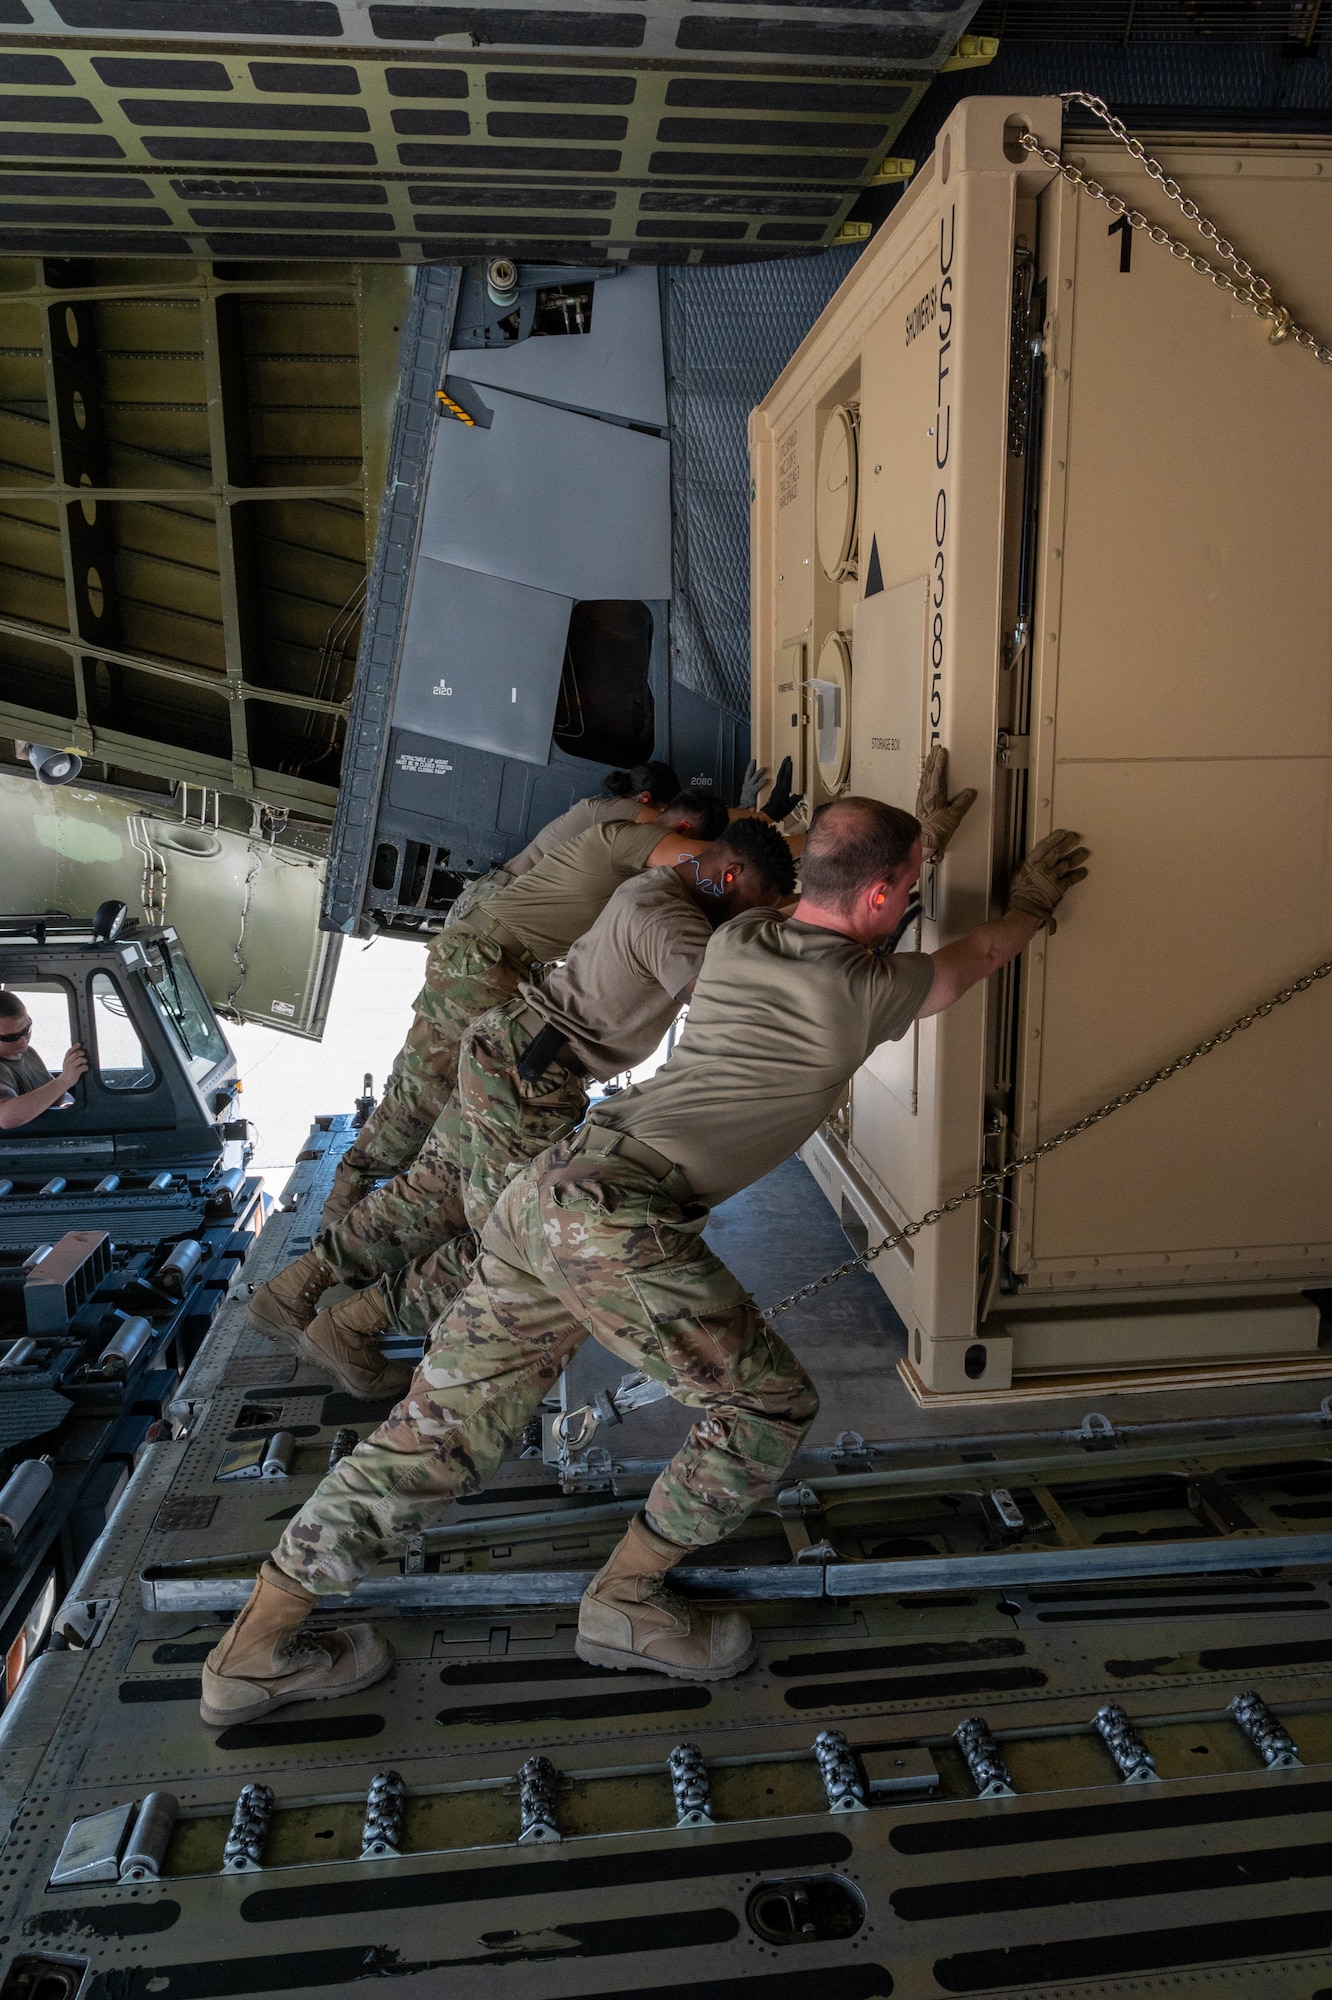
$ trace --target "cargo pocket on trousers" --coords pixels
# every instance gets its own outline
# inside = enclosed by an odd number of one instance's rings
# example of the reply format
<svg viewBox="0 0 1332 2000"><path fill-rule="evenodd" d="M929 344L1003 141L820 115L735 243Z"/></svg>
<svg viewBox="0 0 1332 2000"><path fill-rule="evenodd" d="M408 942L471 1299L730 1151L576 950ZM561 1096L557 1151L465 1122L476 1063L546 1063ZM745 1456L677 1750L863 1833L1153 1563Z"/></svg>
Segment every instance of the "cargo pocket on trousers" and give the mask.
<svg viewBox="0 0 1332 2000"><path fill-rule="evenodd" d="M710 1320L755 1304L738 1279L719 1259L709 1254L686 1264L652 1264L649 1270L629 1270L624 1275L651 1326L677 1326L693 1320Z"/></svg>
<svg viewBox="0 0 1332 2000"><path fill-rule="evenodd" d="M684 1265L658 1266L645 1273L626 1273L629 1285L649 1324L640 1337L642 1349L676 1382L672 1392L683 1403L704 1405L733 1393L747 1374L756 1331L767 1336L752 1300L734 1275L712 1258Z"/></svg>

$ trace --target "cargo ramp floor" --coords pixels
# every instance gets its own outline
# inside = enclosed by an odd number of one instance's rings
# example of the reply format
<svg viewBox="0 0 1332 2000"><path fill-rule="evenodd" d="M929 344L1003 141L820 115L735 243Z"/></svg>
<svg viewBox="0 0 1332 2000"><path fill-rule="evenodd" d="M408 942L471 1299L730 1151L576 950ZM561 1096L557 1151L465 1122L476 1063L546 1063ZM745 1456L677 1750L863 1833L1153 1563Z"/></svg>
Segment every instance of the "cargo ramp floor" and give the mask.
<svg viewBox="0 0 1332 2000"><path fill-rule="evenodd" d="M896 1376L902 1333L877 1285L860 1273L781 1323L823 1390L823 1411L785 1486L740 1533L685 1571L690 1588L743 1601L760 1639L759 1664L734 1682L702 1685L584 1666L573 1653L577 1596L688 1419L670 1402L628 1414L561 1470L532 1438L480 1495L367 1582L356 1613L379 1621L399 1656L389 1679L348 1701L287 1706L268 1721L211 1732L198 1719L199 1668L263 1552L323 1473L339 1429L369 1430L380 1414L247 1329L240 1299L225 1307L174 1405L180 1435L148 1451L0 1726L0 1996L7 2000L182 2000L291 1993L346 1997L385 1977L405 1995L598 2000L879 2000L879 1996L1174 1994L1332 2000L1332 1436L1317 1382L1129 1397L1026 1408L921 1411ZM804 1168L793 1161L715 1215L711 1239L764 1302L844 1257L845 1241ZM246 1267L255 1281L304 1248L350 1120L326 1120ZM223 1478L280 1432L291 1440L285 1473ZM624 1370L592 1347L580 1363L579 1394L617 1385Z"/></svg>

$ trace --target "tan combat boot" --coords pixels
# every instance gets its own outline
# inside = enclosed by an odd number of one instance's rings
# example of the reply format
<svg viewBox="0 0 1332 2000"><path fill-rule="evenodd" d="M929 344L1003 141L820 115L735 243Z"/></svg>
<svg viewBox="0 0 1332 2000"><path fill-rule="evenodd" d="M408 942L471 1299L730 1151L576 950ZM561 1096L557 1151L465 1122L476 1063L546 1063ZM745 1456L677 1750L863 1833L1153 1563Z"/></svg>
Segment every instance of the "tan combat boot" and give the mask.
<svg viewBox="0 0 1332 2000"><path fill-rule="evenodd" d="M304 1358L333 1374L347 1393L364 1401L399 1396L409 1387L414 1371L407 1364L385 1358L375 1336L391 1327L382 1285L373 1285L318 1313L297 1337L297 1344Z"/></svg>
<svg viewBox="0 0 1332 2000"><path fill-rule="evenodd" d="M649 1669L680 1679L707 1680L733 1677L753 1663L757 1649L748 1621L737 1611L712 1613L682 1599L665 1586L665 1574L685 1551L656 1534L641 1515L631 1520L626 1535L586 1591L580 1603L576 1654L586 1662L619 1669Z"/></svg>
<svg viewBox="0 0 1332 2000"><path fill-rule="evenodd" d="M386 1674L393 1662L393 1651L380 1635L366 1624L314 1633L301 1630L319 1599L265 1560L247 1604L204 1663L200 1717L212 1728L255 1721L283 1704L352 1694L367 1688Z"/></svg>
<svg viewBox="0 0 1332 2000"><path fill-rule="evenodd" d="M328 1288L340 1282L338 1273L311 1249L256 1288L249 1301L249 1317L256 1330L268 1338L290 1338L300 1333L317 1313L319 1299Z"/></svg>

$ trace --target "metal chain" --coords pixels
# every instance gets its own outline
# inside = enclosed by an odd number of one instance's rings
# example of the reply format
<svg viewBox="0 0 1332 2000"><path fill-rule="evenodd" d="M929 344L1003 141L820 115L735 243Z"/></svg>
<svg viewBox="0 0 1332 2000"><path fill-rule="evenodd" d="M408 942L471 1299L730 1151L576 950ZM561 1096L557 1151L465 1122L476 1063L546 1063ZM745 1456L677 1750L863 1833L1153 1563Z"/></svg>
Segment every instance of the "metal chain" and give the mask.
<svg viewBox="0 0 1332 2000"><path fill-rule="evenodd" d="M1131 229L1144 231L1151 241L1169 248L1172 256L1183 261L1273 324L1268 340L1275 345L1289 338L1311 352L1319 362L1332 365L1332 347L1296 321L1288 308L1279 303L1269 282L1252 268L1163 167L1127 129L1100 98L1081 90L1061 94L1063 105L1080 104L1092 113L1142 166L1231 269L1221 270L1161 225L1152 222L1052 148L1043 147L1031 132L1023 133L1019 142L1024 150L1058 172L1069 183L1107 206L1112 215L1125 217Z"/></svg>
<svg viewBox="0 0 1332 2000"><path fill-rule="evenodd" d="M1193 1048L1048 1139L890 1235L874 1246L764 1309L765 1319L775 1318L856 1270L868 1268L883 1252L901 1244L971 1202L1001 1190L1005 1181L1036 1163L1083 1132L1089 1130L1205 1056L1228 1043L1236 1035L1332 974L1332 958L1328 958Z"/></svg>

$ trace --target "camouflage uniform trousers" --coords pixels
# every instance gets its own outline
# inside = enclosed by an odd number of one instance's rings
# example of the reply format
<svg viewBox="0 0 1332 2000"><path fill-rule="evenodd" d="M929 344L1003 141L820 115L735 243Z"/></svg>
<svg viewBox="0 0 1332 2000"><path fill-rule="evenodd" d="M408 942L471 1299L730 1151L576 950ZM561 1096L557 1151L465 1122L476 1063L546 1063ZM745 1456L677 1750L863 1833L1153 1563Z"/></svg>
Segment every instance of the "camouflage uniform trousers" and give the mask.
<svg viewBox="0 0 1332 2000"><path fill-rule="evenodd" d="M532 1036L532 1019L520 997L485 1014L466 1031L460 1048L457 1083L409 1170L373 1190L343 1219L316 1238L316 1248L346 1282L366 1286L382 1278L393 1323L400 1331L424 1336L466 1283L477 1253L479 1233L509 1178L579 1122L588 1102L579 1073L555 1064L532 1086L518 1077L517 1066Z"/></svg>
<svg viewBox="0 0 1332 2000"><path fill-rule="evenodd" d="M472 1020L512 996L527 970L492 938L461 928L436 934L427 957L426 982L415 1003L415 1017L376 1108L340 1162L331 1198L344 1215L372 1191L377 1180L405 1171L416 1158L454 1089L461 1040ZM318 1241L316 1246L336 1264L340 1257Z"/></svg>
<svg viewBox="0 0 1332 2000"><path fill-rule="evenodd" d="M477 1248L463 1205L462 1175L458 1164L460 1103L456 1087L450 1094L408 1170L375 1187L337 1222L316 1236L313 1247L344 1281L361 1288L400 1273L405 1267L430 1261L436 1286L445 1287L450 1300L466 1281Z"/></svg>
<svg viewBox="0 0 1332 2000"><path fill-rule="evenodd" d="M507 1187L484 1233L476 1272L435 1334L410 1387L384 1424L337 1465L286 1528L273 1555L280 1569L319 1595L344 1591L434 1521L452 1500L482 1490L588 1335L625 1362L667 1384L675 1399L702 1412L685 1443L658 1477L646 1505L656 1529L685 1548L707 1545L730 1533L778 1482L817 1411L817 1394L796 1358L771 1330L740 1284L701 1240L707 1215L680 1174L642 1148L610 1152L619 1136L588 1126L552 1148Z"/></svg>
<svg viewBox="0 0 1332 2000"><path fill-rule="evenodd" d="M461 1049L456 1090L406 1178L391 1185L404 1191L397 1241L406 1242L406 1230L429 1239L426 1251L388 1271L384 1281L389 1313L397 1330L423 1337L450 1306L467 1279L477 1253L479 1235L509 1181L549 1146L572 1131L583 1119L588 1103L583 1071L566 1062L554 1061L534 1083L521 1078L517 1068L540 1022L520 996L482 1016L468 1031Z"/></svg>

